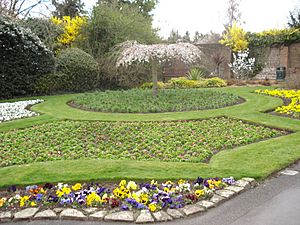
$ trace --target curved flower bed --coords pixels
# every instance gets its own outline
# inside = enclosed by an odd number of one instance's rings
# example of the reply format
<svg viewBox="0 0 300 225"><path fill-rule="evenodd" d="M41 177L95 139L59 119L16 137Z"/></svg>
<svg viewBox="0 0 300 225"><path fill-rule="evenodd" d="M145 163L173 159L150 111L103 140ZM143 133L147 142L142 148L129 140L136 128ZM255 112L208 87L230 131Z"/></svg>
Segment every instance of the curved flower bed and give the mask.
<svg viewBox="0 0 300 225"><path fill-rule="evenodd" d="M4 193L2 199L0 196L0 209L18 210L19 208L32 207L62 207L79 208L94 207L108 209L131 210L140 210L145 209L154 212L163 209L177 209L204 199L210 198L216 190L222 189L236 182L232 177L226 178L213 178L205 179L198 177L195 181L189 182L181 179L176 183L169 181L160 184L153 180L148 183L143 183L137 184L136 182L123 180L118 185L114 184L104 186L97 183L84 184L78 183L72 185L60 183L56 185L48 183L42 186L34 185L28 186L23 190L17 190L15 186L10 187L8 191Z"/></svg>
<svg viewBox="0 0 300 225"><path fill-rule="evenodd" d="M39 114L26 109L28 107L32 105L37 104L43 102L43 100L39 99L35 99L37 100L31 100L14 102L10 102L0 103L0 123L6 121L14 120L15 119L19 119L27 117L38 116Z"/></svg>
<svg viewBox="0 0 300 225"><path fill-rule="evenodd" d="M291 100L289 101L291 102L287 105L281 106L275 109L276 112L281 114L285 114L293 117L300 118L300 90L296 91L294 90L256 90L255 93L267 94L267 95L280 97L283 98Z"/></svg>
<svg viewBox="0 0 300 225"><path fill-rule="evenodd" d="M157 98L152 96L152 90L134 89L130 90L111 91L87 93L76 96L70 103L70 105L84 110L88 110L104 112L121 113L151 113L170 112L189 111L198 110L215 109L235 105L244 101L238 96L233 94L215 90L187 89L159 89Z"/></svg>

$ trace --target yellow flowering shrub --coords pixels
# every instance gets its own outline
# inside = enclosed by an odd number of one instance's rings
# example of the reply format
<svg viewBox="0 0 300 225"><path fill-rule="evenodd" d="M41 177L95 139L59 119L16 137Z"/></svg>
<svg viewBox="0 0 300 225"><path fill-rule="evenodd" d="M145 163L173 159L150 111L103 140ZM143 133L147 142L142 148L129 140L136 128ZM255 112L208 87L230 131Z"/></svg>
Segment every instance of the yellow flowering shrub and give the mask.
<svg viewBox="0 0 300 225"><path fill-rule="evenodd" d="M286 114L295 117L300 117L300 90L297 91L293 90L256 90L255 93L267 94L267 95L279 97L283 98L290 99L290 103L287 105L281 106L275 109L275 111L282 114Z"/></svg>
<svg viewBox="0 0 300 225"><path fill-rule="evenodd" d="M82 34L80 32L83 26L87 24L87 20L85 17L81 17L77 16L73 18L69 16L65 16L61 19L56 17L51 17L51 21L56 25L61 27L62 28L64 32L59 37L58 35L57 41L64 46L69 47L67 46L71 46L74 42L83 38Z"/></svg>
<svg viewBox="0 0 300 225"><path fill-rule="evenodd" d="M220 43L231 48L233 52L243 51L247 49L249 44L246 38L246 32L240 26L239 28L235 22L232 26L233 27L229 27L227 31L223 34L222 38L220 41Z"/></svg>
<svg viewBox="0 0 300 225"><path fill-rule="evenodd" d="M286 28L284 29L271 29L267 30L257 33L258 36L262 37L269 36L273 36L284 35L291 36L300 31L299 29L293 28Z"/></svg>

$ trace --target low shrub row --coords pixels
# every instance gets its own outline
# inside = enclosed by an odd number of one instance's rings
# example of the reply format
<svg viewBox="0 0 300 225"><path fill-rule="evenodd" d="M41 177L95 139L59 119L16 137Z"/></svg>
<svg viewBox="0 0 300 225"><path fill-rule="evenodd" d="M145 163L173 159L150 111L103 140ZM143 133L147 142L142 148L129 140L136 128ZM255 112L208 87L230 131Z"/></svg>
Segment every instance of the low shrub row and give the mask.
<svg viewBox="0 0 300 225"><path fill-rule="evenodd" d="M206 79L194 80L189 80L188 78L184 77L180 77L178 78L173 78L171 79L167 82L158 82L158 88L163 89L170 89L177 88L181 89L198 88L217 87L223 87L227 86L227 85L226 81L220 78L216 77ZM143 89L148 89L153 87L153 83L151 82L147 82L141 85L142 90Z"/></svg>

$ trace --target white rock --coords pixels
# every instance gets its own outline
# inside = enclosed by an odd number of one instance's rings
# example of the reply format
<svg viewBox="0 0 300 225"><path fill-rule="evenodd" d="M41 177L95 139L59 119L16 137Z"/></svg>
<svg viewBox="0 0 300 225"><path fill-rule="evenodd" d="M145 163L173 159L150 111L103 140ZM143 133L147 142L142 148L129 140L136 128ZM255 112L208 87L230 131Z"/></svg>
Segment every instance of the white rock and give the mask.
<svg viewBox="0 0 300 225"><path fill-rule="evenodd" d="M214 202L212 203L218 204L224 201L226 199L218 195L214 194L210 200L208 201Z"/></svg>
<svg viewBox="0 0 300 225"><path fill-rule="evenodd" d="M222 190L218 190L217 189L216 194L220 195L220 196L225 198L229 198L235 195L236 193L232 191L224 189Z"/></svg>
<svg viewBox="0 0 300 225"><path fill-rule="evenodd" d="M76 220L86 220L87 218L81 211L74 209L65 209L61 212L60 217L61 219Z"/></svg>
<svg viewBox="0 0 300 225"><path fill-rule="evenodd" d="M153 213L154 218L159 222L168 221L172 220L172 216L171 218L166 212L162 211L158 211L158 212Z"/></svg>
<svg viewBox="0 0 300 225"><path fill-rule="evenodd" d="M37 213L39 209L37 208L28 208L24 209L18 212L14 215L14 220L21 220L30 219Z"/></svg>
<svg viewBox="0 0 300 225"><path fill-rule="evenodd" d="M11 220L12 218L12 213L9 211L5 212L0 212L0 222L7 222Z"/></svg>
<svg viewBox="0 0 300 225"><path fill-rule="evenodd" d="M83 211L89 214L94 213L99 209L97 208L84 208Z"/></svg>
<svg viewBox="0 0 300 225"><path fill-rule="evenodd" d="M250 189L251 186L249 182L245 180L241 179L235 182L236 187L237 186L242 187L246 190Z"/></svg>
<svg viewBox="0 0 300 225"><path fill-rule="evenodd" d="M167 213L173 218L177 219L178 218L182 218L183 216L183 215L179 210L175 209L167 209Z"/></svg>
<svg viewBox="0 0 300 225"><path fill-rule="evenodd" d="M192 204L194 205L186 205L183 209L182 207L182 212L183 210L184 214L188 216L196 213L203 212L205 211L205 208L200 206L196 204Z"/></svg>
<svg viewBox="0 0 300 225"><path fill-rule="evenodd" d="M109 214L104 217L104 220L113 221L118 221L129 222L133 222L134 220L133 212L129 211L119 211L121 212L117 212Z"/></svg>
<svg viewBox="0 0 300 225"><path fill-rule="evenodd" d="M135 222L138 223L149 223L154 222L154 219L151 214L148 210L141 210L141 212L139 216L137 218Z"/></svg>
<svg viewBox="0 0 300 225"><path fill-rule="evenodd" d="M197 203L197 204L207 209L211 208L215 206L215 203L214 203L210 201L203 200Z"/></svg>
<svg viewBox="0 0 300 225"><path fill-rule="evenodd" d="M34 219L56 219L57 217L56 213L53 211L49 209L48 210L42 211L37 213L34 217Z"/></svg>
<svg viewBox="0 0 300 225"><path fill-rule="evenodd" d="M98 211L100 212L96 212L90 215L89 218L89 219L94 220L103 220L105 216L107 213L107 211Z"/></svg>

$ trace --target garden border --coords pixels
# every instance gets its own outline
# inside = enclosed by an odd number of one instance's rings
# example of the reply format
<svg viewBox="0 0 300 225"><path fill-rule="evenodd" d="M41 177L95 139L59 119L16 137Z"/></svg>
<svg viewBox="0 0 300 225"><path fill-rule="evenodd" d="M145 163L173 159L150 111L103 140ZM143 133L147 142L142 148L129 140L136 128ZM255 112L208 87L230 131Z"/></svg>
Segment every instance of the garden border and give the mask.
<svg viewBox="0 0 300 225"><path fill-rule="evenodd" d="M215 207L222 203L243 192L255 187L258 183L252 178L242 178L231 185L220 190L216 190L212 197L208 200L202 200L194 204L187 205L180 209L170 209L157 211L152 213L147 210L133 211L100 210L94 207L81 209L64 208L42 209L34 207L30 208L26 208L16 212L8 211L4 211L0 212L0 222L18 221L27 220L77 220L84 221L88 220L93 221L115 221L126 222L145 223L149 223L169 221L175 219L184 218L195 214L199 214L205 212L211 208Z"/></svg>

